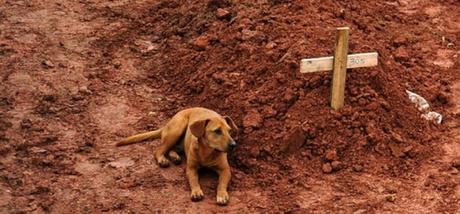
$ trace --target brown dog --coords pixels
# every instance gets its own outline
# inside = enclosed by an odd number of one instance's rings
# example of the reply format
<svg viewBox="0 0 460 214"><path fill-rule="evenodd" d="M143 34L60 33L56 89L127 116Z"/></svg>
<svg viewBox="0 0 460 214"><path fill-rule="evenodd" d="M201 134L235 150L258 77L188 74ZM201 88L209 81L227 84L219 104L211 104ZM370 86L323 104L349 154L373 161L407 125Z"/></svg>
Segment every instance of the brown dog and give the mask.
<svg viewBox="0 0 460 214"><path fill-rule="evenodd" d="M227 116L222 116L211 110L203 108L189 108L179 112L163 127L157 130L132 136L127 138L115 145L119 146L131 144L151 138L161 138L161 144L155 152L155 159L161 167L165 167L169 166L169 161L165 156L166 152L174 163L180 163L181 159L177 152L183 150L186 157L186 174L188 178L191 190L191 197L194 202L203 199L204 195L199 184L198 171L199 167L207 167L216 171L219 175L219 181L217 193L217 204L224 205L228 203L229 199L227 188L231 175L230 168L227 159L227 152L237 145L230 135L230 130L238 130L232 119Z"/></svg>

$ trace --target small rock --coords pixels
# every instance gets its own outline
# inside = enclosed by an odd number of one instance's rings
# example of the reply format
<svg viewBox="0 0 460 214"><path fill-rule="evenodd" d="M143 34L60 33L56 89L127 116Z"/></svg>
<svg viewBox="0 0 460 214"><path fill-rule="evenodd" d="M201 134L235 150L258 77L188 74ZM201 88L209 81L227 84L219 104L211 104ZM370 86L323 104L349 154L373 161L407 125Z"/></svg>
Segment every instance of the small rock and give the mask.
<svg viewBox="0 0 460 214"><path fill-rule="evenodd" d="M404 148L403 151L405 154L409 154L413 149L413 146L408 146Z"/></svg>
<svg viewBox="0 0 460 214"><path fill-rule="evenodd" d="M365 209L360 209L355 211L354 210L353 214L362 214L367 213L367 210Z"/></svg>
<svg viewBox="0 0 460 214"><path fill-rule="evenodd" d="M302 151L301 154L302 157L310 157L310 156L309 152L305 151Z"/></svg>
<svg viewBox="0 0 460 214"><path fill-rule="evenodd" d="M383 169L387 171L391 169L390 168L387 164L384 164L382 167Z"/></svg>
<svg viewBox="0 0 460 214"><path fill-rule="evenodd" d="M407 51L404 47L400 47L395 50L394 56L396 60L401 61L408 61L410 57L408 52Z"/></svg>
<svg viewBox="0 0 460 214"><path fill-rule="evenodd" d="M391 151L393 156L400 158L405 156L405 153L403 152L403 148L400 146L394 143L391 143L388 145Z"/></svg>
<svg viewBox="0 0 460 214"><path fill-rule="evenodd" d="M32 147L31 149L30 147L30 152L35 153L33 154L38 154L45 153L48 151L42 148L36 147Z"/></svg>
<svg viewBox="0 0 460 214"><path fill-rule="evenodd" d="M119 69L121 67L122 63L120 61L116 60L112 62L114 63L113 64L114 68Z"/></svg>
<svg viewBox="0 0 460 214"><path fill-rule="evenodd" d="M389 202L395 202L396 198L396 195L394 194L390 194L385 196L385 200Z"/></svg>
<svg viewBox="0 0 460 214"><path fill-rule="evenodd" d="M112 209L119 210L124 208L127 206L122 202L119 201L115 203L112 207Z"/></svg>
<svg viewBox="0 0 460 214"><path fill-rule="evenodd" d="M326 163L322 165L322 170L323 172L328 174L332 172L332 167L330 163Z"/></svg>
<svg viewBox="0 0 460 214"><path fill-rule="evenodd" d="M216 11L216 17L220 19L227 19L231 18L231 14L228 10L220 8L219 7Z"/></svg>
<svg viewBox="0 0 460 214"><path fill-rule="evenodd" d="M202 35L200 36L194 40L193 45L199 50L205 50L209 45L210 38L209 37L205 35Z"/></svg>
<svg viewBox="0 0 460 214"><path fill-rule="evenodd" d="M265 48L269 49L273 49L276 45L276 43L274 42L268 42L265 47Z"/></svg>
<svg viewBox="0 0 460 214"><path fill-rule="evenodd" d="M392 186L386 186L384 191L388 192L390 194L394 194L398 192L397 190L398 190L396 187Z"/></svg>
<svg viewBox="0 0 460 214"><path fill-rule="evenodd" d="M136 39L135 44L138 48L139 51L144 54L153 51L158 50L160 48L158 44L155 44L150 41L144 40L137 40Z"/></svg>
<svg viewBox="0 0 460 214"><path fill-rule="evenodd" d="M301 127L296 127L292 132L287 135L283 141L283 146L282 151L286 152L284 153L287 154L291 154L297 151L303 146L306 141L306 136L304 132Z"/></svg>
<svg viewBox="0 0 460 214"><path fill-rule="evenodd" d="M27 119L23 119L21 122L21 124L20 124L22 129L27 129L31 127L32 125L32 124L31 120L26 118Z"/></svg>
<svg viewBox="0 0 460 214"><path fill-rule="evenodd" d="M128 158L123 158L119 159L120 160L110 162L109 165L110 166L114 168L126 168L131 166L135 164L135 163L132 159Z"/></svg>
<svg viewBox="0 0 460 214"><path fill-rule="evenodd" d="M391 109L390 105L387 101L383 100L380 101L380 106L384 109L388 111Z"/></svg>
<svg viewBox="0 0 460 214"><path fill-rule="evenodd" d="M459 169L460 169L460 160L455 160L451 163L452 167Z"/></svg>
<svg viewBox="0 0 460 214"><path fill-rule="evenodd" d="M379 108L380 104L381 103L375 102L370 102L369 105L368 103L366 107L365 107L367 111L375 111Z"/></svg>
<svg viewBox="0 0 460 214"><path fill-rule="evenodd" d="M402 143L406 141L399 135L399 134L395 132L391 132L391 136L394 141L398 143Z"/></svg>
<svg viewBox="0 0 460 214"><path fill-rule="evenodd" d="M284 94L283 99L283 101L289 105L291 105L295 103L298 99L298 95L297 94L294 90L290 89L287 89Z"/></svg>
<svg viewBox="0 0 460 214"><path fill-rule="evenodd" d="M264 107L264 108L262 112L265 118L268 118L276 116L277 112L278 111L274 110L271 106L268 106Z"/></svg>
<svg viewBox="0 0 460 214"><path fill-rule="evenodd" d="M83 98L85 97L80 94L74 94L73 96L72 94L72 99L76 101L81 100L85 99Z"/></svg>
<svg viewBox="0 0 460 214"><path fill-rule="evenodd" d="M242 33L242 40L248 40L256 36L257 35L257 31L253 31L245 29L241 31Z"/></svg>
<svg viewBox="0 0 460 214"><path fill-rule="evenodd" d="M407 43L408 43L408 39L406 35L400 35L394 39L393 40L394 45L399 46L401 46Z"/></svg>
<svg viewBox="0 0 460 214"><path fill-rule="evenodd" d="M363 166L362 166L358 164L353 166L353 170L356 172L362 172L363 170Z"/></svg>
<svg viewBox="0 0 460 214"><path fill-rule="evenodd" d="M337 171L341 169L341 162L337 161L332 161L331 164L332 170Z"/></svg>
<svg viewBox="0 0 460 214"><path fill-rule="evenodd" d="M263 123L263 119L260 113L256 110L250 110L245 116L243 120L243 126L246 127L260 128L261 127Z"/></svg>
<svg viewBox="0 0 460 214"><path fill-rule="evenodd" d="M56 67L55 66L50 60L46 60L42 61L42 66L47 69L52 68Z"/></svg>
<svg viewBox="0 0 460 214"><path fill-rule="evenodd" d="M275 76L276 80L280 83L285 83L287 80L286 75L284 75L281 73L276 73Z"/></svg>
<svg viewBox="0 0 460 214"><path fill-rule="evenodd" d="M325 159L329 161L334 161L338 160L338 158L336 150L329 150L327 151L326 151L325 155Z"/></svg>
<svg viewBox="0 0 460 214"><path fill-rule="evenodd" d="M86 87L88 86L82 86L79 88L79 92L83 93L84 94L88 94L86 95L91 94L93 93Z"/></svg>

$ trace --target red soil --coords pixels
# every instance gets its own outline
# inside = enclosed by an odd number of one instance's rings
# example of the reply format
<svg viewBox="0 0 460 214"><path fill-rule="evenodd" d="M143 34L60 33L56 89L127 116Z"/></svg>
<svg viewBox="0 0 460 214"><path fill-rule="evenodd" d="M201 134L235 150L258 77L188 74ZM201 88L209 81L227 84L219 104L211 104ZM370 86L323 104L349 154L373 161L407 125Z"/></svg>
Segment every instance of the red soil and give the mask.
<svg viewBox="0 0 460 214"><path fill-rule="evenodd" d="M372 212L431 213L435 212L454 213L459 211L460 193L458 166L460 150L459 141L459 81L460 5L458 1L314 1L262 1L250 2L228 1L96 1L63 2L47 0L43 1L6 1L0 5L0 41L0 67L2 82L0 89L0 185L0 212L10 213L33 212L71 213L80 212L148 213L162 211L265 213L270 212L367 213ZM240 127L239 146L230 157L233 175L230 191L231 202L226 208L215 205L216 175L204 171L201 180L206 198L203 202L191 203L183 166L161 169L153 162L152 151L159 141L122 148L113 147L114 143L127 135L157 128L181 108L203 106L232 117ZM331 72L300 74L298 65L301 58L332 55L335 39L335 27L347 26L351 28L349 53L375 51L379 52L379 66L348 70L345 107L336 113L329 106ZM420 114L405 93L406 88L426 97L434 110L444 114L444 124L436 125L420 118Z"/></svg>

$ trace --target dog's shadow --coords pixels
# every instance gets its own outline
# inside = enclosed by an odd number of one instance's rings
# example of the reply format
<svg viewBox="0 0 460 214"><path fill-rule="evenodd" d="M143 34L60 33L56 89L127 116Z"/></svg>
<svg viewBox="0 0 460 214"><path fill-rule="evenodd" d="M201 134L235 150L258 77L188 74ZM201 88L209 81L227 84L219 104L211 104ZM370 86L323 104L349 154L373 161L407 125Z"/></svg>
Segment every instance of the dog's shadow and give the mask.
<svg viewBox="0 0 460 214"><path fill-rule="evenodd" d="M218 180L219 176L218 175L214 170L206 168L202 168L198 170L200 183L203 189L207 190L205 191L210 191L215 190L217 185L218 185Z"/></svg>

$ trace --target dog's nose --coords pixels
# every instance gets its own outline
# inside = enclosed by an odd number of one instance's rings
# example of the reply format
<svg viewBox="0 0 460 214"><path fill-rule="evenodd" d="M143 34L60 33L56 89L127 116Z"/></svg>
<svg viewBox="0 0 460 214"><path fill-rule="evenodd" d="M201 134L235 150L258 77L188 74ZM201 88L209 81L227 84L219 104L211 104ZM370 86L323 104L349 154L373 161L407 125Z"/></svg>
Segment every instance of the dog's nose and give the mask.
<svg viewBox="0 0 460 214"><path fill-rule="evenodd" d="M231 140L229 144L229 147L235 147L237 145L235 141L233 140Z"/></svg>

